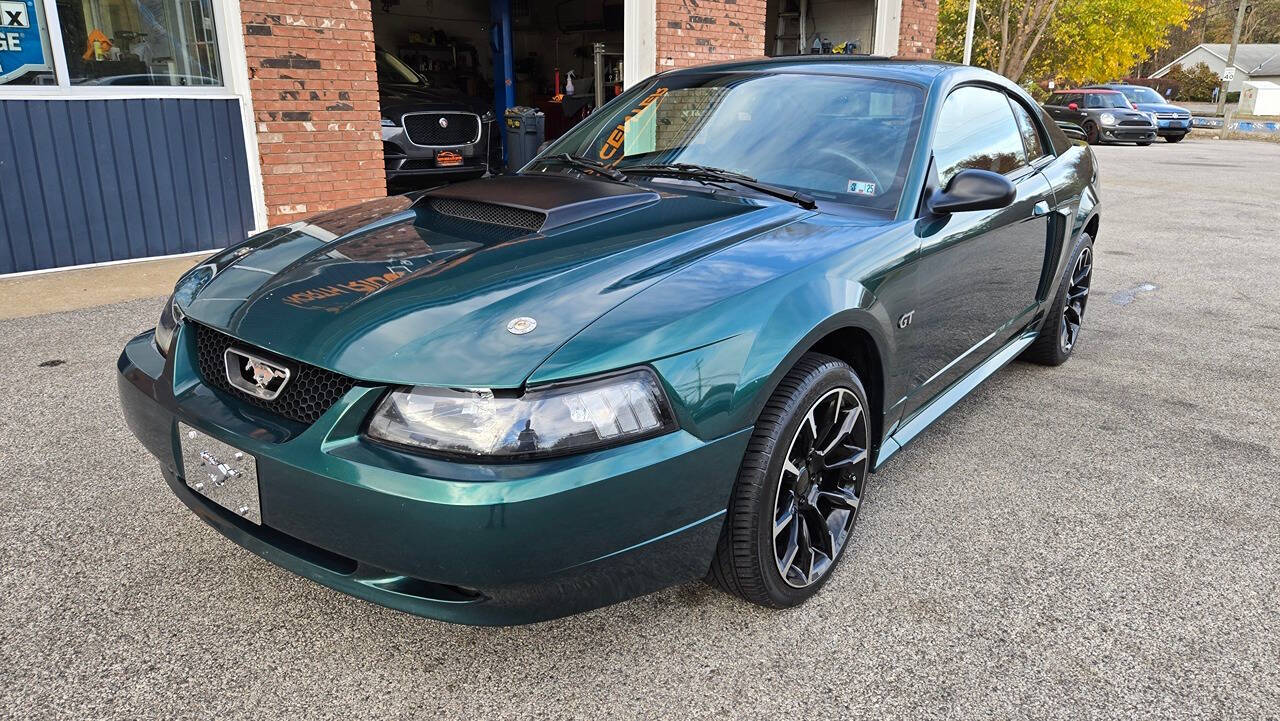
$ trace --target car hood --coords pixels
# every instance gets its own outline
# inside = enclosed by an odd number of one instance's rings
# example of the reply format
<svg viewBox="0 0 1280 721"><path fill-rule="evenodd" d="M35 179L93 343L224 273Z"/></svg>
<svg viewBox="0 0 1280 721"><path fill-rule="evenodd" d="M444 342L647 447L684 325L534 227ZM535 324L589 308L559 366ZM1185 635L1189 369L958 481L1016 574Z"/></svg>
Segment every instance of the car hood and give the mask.
<svg viewBox="0 0 1280 721"><path fill-rule="evenodd" d="M1161 113L1189 113L1189 110L1175 105L1154 103L1136 103L1138 109L1142 111Z"/></svg>
<svg viewBox="0 0 1280 721"><path fill-rule="evenodd" d="M489 109L484 103L456 90L423 86L407 85L379 84L379 99L383 116L399 121L401 115L407 112L434 111L446 110L470 112L482 115Z"/></svg>
<svg viewBox="0 0 1280 721"><path fill-rule="evenodd" d="M397 195L263 233L211 260L214 273L184 309L188 318L284 356L367 381L458 387L517 388L551 353L607 311L671 273L719 249L811 214L790 204L719 197L551 174L496 177L449 186L412 198ZM537 320L534 330L520 336L508 331L508 323L523 316Z"/></svg>
<svg viewBox="0 0 1280 721"><path fill-rule="evenodd" d="M1119 120L1143 120L1149 122L1151 121L1151 117L1142 111L1120 108L1091 108L1088 112L1092 115L1100 115L1104 113L1109 113L1115 116Z"/></svg>

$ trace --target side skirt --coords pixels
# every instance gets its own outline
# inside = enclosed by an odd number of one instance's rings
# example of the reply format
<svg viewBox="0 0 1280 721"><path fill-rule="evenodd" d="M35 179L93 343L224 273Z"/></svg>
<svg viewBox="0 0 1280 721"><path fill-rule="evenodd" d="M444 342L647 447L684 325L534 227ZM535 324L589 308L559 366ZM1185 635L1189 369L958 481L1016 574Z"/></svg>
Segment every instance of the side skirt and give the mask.
<svg viewBox="0 0 1280 721"><path fill-rule="evenodd" d="M877 457L874 470L878 470L891 457L979 385L1015 358L1035 340L1039 329L1026 331L1012 340L953 384L918 412L887 439L883 443Z"/></svg>

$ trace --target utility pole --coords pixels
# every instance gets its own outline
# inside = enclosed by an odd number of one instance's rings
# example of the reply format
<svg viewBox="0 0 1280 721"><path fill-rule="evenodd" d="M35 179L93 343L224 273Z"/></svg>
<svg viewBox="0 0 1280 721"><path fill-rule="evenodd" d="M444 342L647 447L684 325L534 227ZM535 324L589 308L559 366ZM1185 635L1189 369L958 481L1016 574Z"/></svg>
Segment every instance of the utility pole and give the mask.
<svg viewBox="0 0 1280 721"><path fill-rule="evenodd" d="M967 19L967 25L963 60L963 64L967 65L971 65L973 39L975 27L975 23L977 0L970 0Z"/></svg>
<svg viewBox="0 0 1280 721"><path fill-rule="evenodd" d="M1239 7L1233 33L1233 37L1223 74L1234 76L1234 62L1241 32L1248 5L1247 0L1239 0ZM1221 82L1217 108L1217 114L1224 117L1224 131L1226 129L1225 106L1230 80L1224 78Z"/></svg>

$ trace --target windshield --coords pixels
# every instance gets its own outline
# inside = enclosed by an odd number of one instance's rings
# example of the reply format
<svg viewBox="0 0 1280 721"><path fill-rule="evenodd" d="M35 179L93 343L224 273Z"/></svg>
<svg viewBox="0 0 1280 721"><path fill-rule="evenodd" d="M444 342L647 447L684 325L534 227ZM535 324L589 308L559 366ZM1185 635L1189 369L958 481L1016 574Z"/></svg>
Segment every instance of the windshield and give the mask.
<svg viewBox="0 0 1280 721"><path fill-rule="evenodd" d="M1100 108L1119 108L1126 109L1130 108L1129 102L1123 94L1117 93L1090 93L1086 95L1086 107L1095 109Z"/></svg>
<svg viewBox="0 0 1280 721"><path fill-rule="evenodd" d="M376 67L379 82L395 84L424 84L423 80L417 73L396 57L387 51L381 51L376 54Z"/></svg>
<svg viewBox="0 0 1280 721"><path fill-rule="evenodd" d="M1164 104L1164 99L1156 92L1150 88L1142 87L1134 87L1132 88L1121 88L1121 92L1133 103Z"/></svg>
<svg viewBox="0 0 1280 721"><path fill-rule="evenodd" d="M896 210L918 132L924 92L911 84L851 77L749 73L683 74L630 90L592 115L547 149L540 158L567 153L611 165L624 172L637 165L684 163L710 166L746 175L763 182L808 193L816 198L892 212ZM535 160L526 170L564 167ZM632 180L653 182L636 174Z"/></svg>

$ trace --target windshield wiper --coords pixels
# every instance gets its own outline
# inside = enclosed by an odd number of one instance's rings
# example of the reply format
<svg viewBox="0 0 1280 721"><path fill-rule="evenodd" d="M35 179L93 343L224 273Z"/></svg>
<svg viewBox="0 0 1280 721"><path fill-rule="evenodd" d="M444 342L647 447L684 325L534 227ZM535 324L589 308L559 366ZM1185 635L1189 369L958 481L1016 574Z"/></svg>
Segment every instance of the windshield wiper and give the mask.
<svg viewBox="0 0 1280 721"><path fill-rule="evenodd" d="M572 166L595 173L618 182L626 182L627 178L624 173L604 163L579 156L572 155L567 152L539 159L543 161L559 161Z"/></svg>
<svg viewBox="0 0 1280 721"><path fill-rule="evenodd" d="M817 208L816 199L805 193L764 183L744 174L733 171L702 165L686 163L671 163L667 164L644 164L627 167L627 171L633 174L665 175L674 177L735 183L773 197L793 202L805 209L813 210Z"/></svg>

